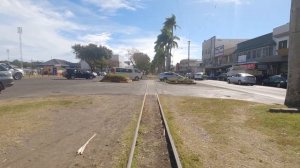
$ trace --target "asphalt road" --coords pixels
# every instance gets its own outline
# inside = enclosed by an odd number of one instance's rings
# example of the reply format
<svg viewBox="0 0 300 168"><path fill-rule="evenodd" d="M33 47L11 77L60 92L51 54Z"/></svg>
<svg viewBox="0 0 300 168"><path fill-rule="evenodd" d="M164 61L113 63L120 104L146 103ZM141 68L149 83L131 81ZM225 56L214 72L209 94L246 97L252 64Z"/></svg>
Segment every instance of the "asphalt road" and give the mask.
<svg viewBox="0 0 300 168"><path fill-rule="evenodd" d="M19 81L15 81L15 85L3 91L0 95L0 99L28 98L29 97L40 97L52 95L100 95L104 94L119 95L143 95L147 84L149 85L150 93L158 92L160 94L166 94L178 96L190 96L203 97L218 98L235 99L251 101L270 104L283 104L286 92L286 89L262 86L248 86L231 84L221 81L206 80L202 81L197 81L197 84L193 85L172 85L157 81L151 80L147 80L135 81L131 83L115 83L99 82L99 78L91 80L80 79L72 80L68 80L61 78L55 78L43 77L45 78L33 79L23 79Z"/></svg>

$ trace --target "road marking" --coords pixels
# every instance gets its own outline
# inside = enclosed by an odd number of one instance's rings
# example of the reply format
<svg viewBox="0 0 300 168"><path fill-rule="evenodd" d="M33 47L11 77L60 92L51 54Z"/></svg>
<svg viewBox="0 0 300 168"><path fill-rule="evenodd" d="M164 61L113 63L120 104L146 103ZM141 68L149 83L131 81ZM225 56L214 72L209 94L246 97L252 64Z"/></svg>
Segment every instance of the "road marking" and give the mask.
<svg viewBox="0 0 300 168"><path fill-rule="evenodd" d="M201 84L204 84L217 87L224 88L230 90L242 92L253 94L259 95L262 96L270 97L276 99L284 100L286 98L282 97L276 96L268 94L259 93L254 91L243 90L238 88L229 88L221 85L217 85L213 83L205 82L206 83L202 82L204 83L201 82Z"/></svg>
<svg viewBox="0 0 300 168"><path fill-rule="evenodd" d="M85 149L88 144L96 135L96 132L83 146L78 149L77 154L78 154L82 155Z"/></svg>

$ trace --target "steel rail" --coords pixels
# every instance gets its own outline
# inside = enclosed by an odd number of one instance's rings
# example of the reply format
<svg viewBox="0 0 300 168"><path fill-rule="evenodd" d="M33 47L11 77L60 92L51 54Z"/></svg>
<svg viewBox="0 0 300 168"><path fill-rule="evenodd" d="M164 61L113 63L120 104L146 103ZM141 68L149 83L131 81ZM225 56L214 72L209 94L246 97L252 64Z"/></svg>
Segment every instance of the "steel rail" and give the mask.
<svg viewBox="0 0 300 168"><path fill-rule="evenodd" d="M141 109L140 114L138 119L137 124L134 135L134 137L131 147L129 158L127 164L127 168L131 168L133 158L136 144L137 140L138 134L139 129L142 116L144 107L147 94L148 86L149 85L146 85L146 89L143 100Z"/></svg>
<svg viewBox="0 0 300 168"><path fill-rule="evenodd" d="M165 116L164 113L159 97L160 96L156 93L157 100L159 105L160 111L163 121L164 126L166 130L166 134L170 144L172 153L173 153L174 158L176 165L174 165L178 168L182 168L182 165L180 160L179 155L176 148L175 143L172 137L167 121Z"/></svg>

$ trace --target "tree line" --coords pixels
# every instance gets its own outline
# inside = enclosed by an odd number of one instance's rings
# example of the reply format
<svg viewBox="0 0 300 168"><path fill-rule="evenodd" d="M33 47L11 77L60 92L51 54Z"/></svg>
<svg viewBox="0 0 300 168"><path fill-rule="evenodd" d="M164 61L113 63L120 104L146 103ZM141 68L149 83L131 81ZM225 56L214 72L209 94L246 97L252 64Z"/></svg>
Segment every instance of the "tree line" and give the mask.
<svg viewBox="0 0 300 168"><path fill-rule="evenodd" d="M73 52L77 58L84 61L90 66L91 70L91 71L95 71L97 69L103 70L103 68L108 67L115 67L119 65L119 61L117 64L114 60L111 59L113 55L113 51L107 47L105 46L100 45L98 46L94 44L83 45L79 44L74 44L76 45L72 46ZM134 67L145 72L149 72L150 66L150 58L147 54L143 53L136 49L130 49L132 50L128 50L129 59L133 66Z"/></svg>

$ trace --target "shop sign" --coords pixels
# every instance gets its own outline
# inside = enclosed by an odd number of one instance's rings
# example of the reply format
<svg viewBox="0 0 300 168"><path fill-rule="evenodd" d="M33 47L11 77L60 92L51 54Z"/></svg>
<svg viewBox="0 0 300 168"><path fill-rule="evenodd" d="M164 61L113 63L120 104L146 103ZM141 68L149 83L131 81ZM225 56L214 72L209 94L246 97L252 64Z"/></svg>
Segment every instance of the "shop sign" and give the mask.
<svg viewBox="0 0 300 168"><path fill-rule="evenodd" d="M257 67L258 70L267 70L268 68L269 67L265 64L258 64Z"/></svg>
<svg viewBox="0 0 300 168"><path fill-rule="evenodd" d="M215 56L223 56L224 54L224 45L216 47L215 48Z"/></svg>
<svg viewBox="0 0 300 168"><path fill-rule="evenodd" d="M246 69L255 69L256 65L254 64L242 64L244 65L239 65L242 67Z"/></svg>
<svg viewBox="0 0 300 168"><path fill-rule="evenodd" d="M245 63L246 61L247 55L240 55L242 56L238 56L238 63Z"/></svg>

